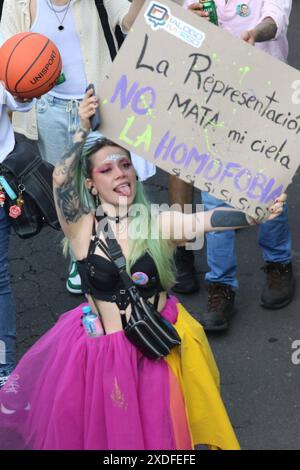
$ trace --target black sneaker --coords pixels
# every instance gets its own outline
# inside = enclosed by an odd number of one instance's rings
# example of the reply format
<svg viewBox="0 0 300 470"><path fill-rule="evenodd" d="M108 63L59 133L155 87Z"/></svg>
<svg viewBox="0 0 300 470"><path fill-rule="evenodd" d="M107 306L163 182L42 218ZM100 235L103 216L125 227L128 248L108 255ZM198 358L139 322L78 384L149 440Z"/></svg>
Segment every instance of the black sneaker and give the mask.
<svg viewBox="0 0 300 470"><path fill-rule="evenodd" d="M220 283L211 283L207 285L208 295L208 304L207 311L202 314L200 321L205 331L221 331L227 329L229 324L229 320L231 319L234 314L234 305L235 293L232 288L228 285Z"/></svg>
<svg viewBox="0 0 300 470"><path fill-rule="evenodd" d="M272 309L280 309L288 305L292 301L295 290L295 279L293 275L292 263L283 264L281 263L267 262L263 269L266 275L266 280L260 301L260 305L265 308Z"/></svg>
<svg viewBox="0 0 300 470"><path fill-rule="evenodd" d="M186 294L190 294L194 293L198 291L200 287L198 277L194 265L194 254L192 250L186 250L185 247L178 247L175 254L176 274L176 283L173 287L172 290L177 293Z"/></svg>

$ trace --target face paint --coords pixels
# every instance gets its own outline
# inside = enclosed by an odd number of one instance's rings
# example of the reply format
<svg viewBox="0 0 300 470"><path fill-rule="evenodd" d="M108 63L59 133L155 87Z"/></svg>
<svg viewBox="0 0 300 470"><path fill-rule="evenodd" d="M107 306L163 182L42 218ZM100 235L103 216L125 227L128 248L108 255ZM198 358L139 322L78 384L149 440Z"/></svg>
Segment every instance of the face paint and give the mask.
<svg viewBox="0 0 300 470"><path fill-rule="evenodd" d="M112 170L113 165L111 165L115 162L116 162L118 166L123 168L123 170L127 170L126 171L132 167L132 163L130 159L129 159L127 155L122 155L112 154L114 155L109 155L101 164L97 169L97 167L93 169L93 173L106 173Z"/></svg>
<svg viewBox="0 0 300 470"><path fill-rule="evenodd" d="M104 163L106 162L117 161L124 158L128 158L128 155L124 154L110 154L112 155L108 155L103 162Z"/></svg>

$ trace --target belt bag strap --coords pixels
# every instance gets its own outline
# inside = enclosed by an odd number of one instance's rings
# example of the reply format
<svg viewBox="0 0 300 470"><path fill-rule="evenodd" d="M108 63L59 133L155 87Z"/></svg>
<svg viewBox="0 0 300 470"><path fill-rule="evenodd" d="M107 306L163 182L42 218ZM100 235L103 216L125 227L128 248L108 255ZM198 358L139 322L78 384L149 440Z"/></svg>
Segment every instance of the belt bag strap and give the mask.
<svg viewBox="0 0 300 470"><path fill-rule="evenodd" d="M173 325L161 316L152 303L142 299L132 280L126 271L126 261L107 219L107 230L105 234L108 250L107 250L118 269L122 280L126 289L131 297L131 305L132 309L130 318L126 324L125 312L121 313L122 324L126 337L130 341L147 357L151 359L160 359L168 354L172 348L179 345L181 341L177 332Z"/></svg>
<svg viewBox="0 0 300 470"><path fill-rule="evenodd" d="M105 238L108 248L108 250L112 260L118 268L120 276L123 282L126 289L130 289L131 287L135 287L133 281L127 273L126 268L126 261L120 246L116 240L114 234L107 218L107 231L105 234Z"/></svg>
<svg viewBox="0 0 300 470"><path fill-rule="evenodd" d="M139 296L140 297L136 287L126 270L126 260L123 254L122 250L120 246L115 238L114 234L110 225L108 219L106 219L107 223L107 230L104 236L107 244L108 249L108 253L113 261L117 267L119 271L120 276L122 280L126 290L129 290L132 298L138 300ZM159 293L157 293L155 297L154 306L157 310L159 299ZM121 315L122 323L124 328L124 321L126 325L126 315Z"/></svg>

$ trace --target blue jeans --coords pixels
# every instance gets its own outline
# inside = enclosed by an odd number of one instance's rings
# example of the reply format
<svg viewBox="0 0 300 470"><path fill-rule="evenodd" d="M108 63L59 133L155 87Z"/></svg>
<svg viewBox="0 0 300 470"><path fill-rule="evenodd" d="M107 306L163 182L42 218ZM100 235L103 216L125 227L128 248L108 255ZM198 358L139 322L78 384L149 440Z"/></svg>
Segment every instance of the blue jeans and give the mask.
<svg viewBox="0 0 300 470"><path fill-rule="evenodd" d="M0 206L0 372L9 373L15 366L15 351L16 335L15 312L15 306L10 286L10 281L8 269L8 249L10 230L10 222L3 208Z"/></svg>
<svg viewBox="0 0 300 470"><path fill-rule="evenodd" d="M73 136L79 127L79 121L78 112L79 100L67 100L59 99L48 94L41 97L36 103L38 135L39 137L37 144L42 158L54 165L59 161L67 150L72 144L73 140Z"/></svg>
<svg viewBox="0 0 300 470"><path fill-rule="evenodd" d="M223 283L229 285L234 289L238 289L237 272L237 262L235 248L235 231L229 230L222 232L211 232L206 234L207 248L207 260L210 270L205 277L206 282L211 283ZM259 226L259 244L262 248L263 258L266 262L274 262L287 263L291 261L291 235L288 223L288 213L286 205L282 214L272 221L267 222ZM227 204L206 192L202 192L202 201L205 211L211 210L217 207L229 207Z"/></svg>

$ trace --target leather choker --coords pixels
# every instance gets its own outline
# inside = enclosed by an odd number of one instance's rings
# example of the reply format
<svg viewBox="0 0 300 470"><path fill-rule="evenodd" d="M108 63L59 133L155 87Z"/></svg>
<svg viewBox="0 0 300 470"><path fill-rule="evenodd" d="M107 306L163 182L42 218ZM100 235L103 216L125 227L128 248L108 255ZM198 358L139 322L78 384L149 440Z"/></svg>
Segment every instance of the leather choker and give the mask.
<svg viewBox="0 0 300 470"><path fill-rule="evenodd" d="M117 224L121 223L119 222L129 217L128 211L125 215L121 216L110 216L103 212L103 215L97 215L96 213L96 217L97 221L102 220L100 219L106 218L111 221L113 221Z"/></svg>

